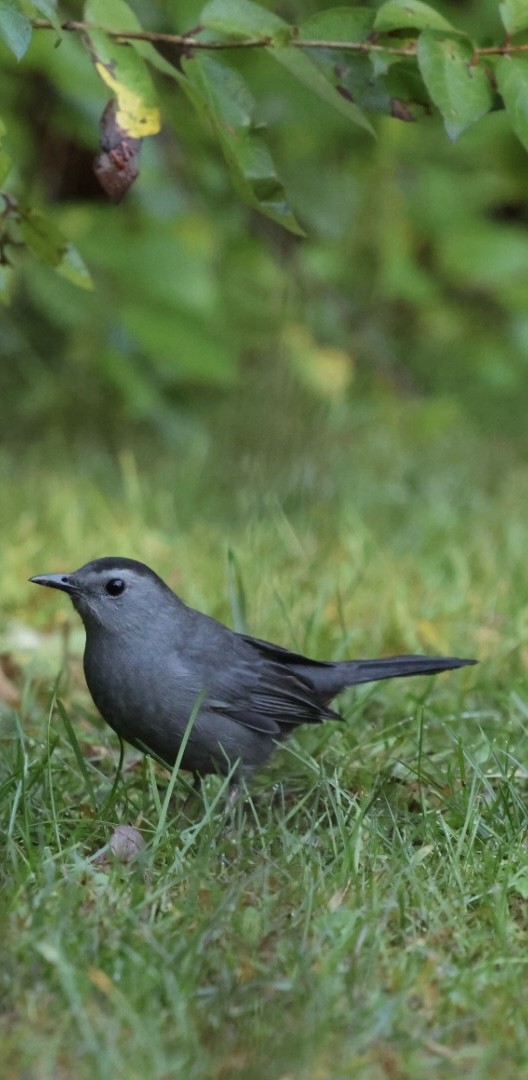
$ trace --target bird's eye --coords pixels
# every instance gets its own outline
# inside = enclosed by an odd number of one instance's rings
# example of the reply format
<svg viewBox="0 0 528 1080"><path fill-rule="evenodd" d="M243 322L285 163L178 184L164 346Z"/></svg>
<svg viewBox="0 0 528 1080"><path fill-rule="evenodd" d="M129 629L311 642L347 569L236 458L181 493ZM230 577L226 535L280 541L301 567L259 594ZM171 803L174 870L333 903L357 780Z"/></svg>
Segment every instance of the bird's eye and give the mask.
<svg viewBox="0 0 528 1080"><path fill-rule="evenodd" d="M118 596L123 593L126 587L125 581L120 578L109 579L105 586L106 591L110 596L114 597Z"/></svg>

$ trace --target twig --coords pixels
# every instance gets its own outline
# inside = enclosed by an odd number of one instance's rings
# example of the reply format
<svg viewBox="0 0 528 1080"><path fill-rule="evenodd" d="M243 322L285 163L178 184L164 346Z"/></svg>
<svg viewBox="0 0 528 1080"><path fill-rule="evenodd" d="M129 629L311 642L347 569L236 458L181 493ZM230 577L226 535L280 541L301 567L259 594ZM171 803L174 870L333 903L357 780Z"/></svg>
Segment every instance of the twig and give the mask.
<svg viewBox="0 0 528 1080"><path fill-rule="evenodd" d="M179 46L187 50L222 50L267 48L273 45L273 39L268 36L243 39L219 40L200 40L195 35L178 34L144 30L119 31L94 26L88 22L67 20L59 25L64 32L88 32L92 29L103 29L107 35L121 42L138 40L158 44L166 44ZM417 42L412 42L402 47L391 46L368 40L355 42L292 37L289 46L300 49L323 49L367 53L381 52L392 55L407 57L416 55ZM516 44L508 43L475 49L473 61L482 56L498 55L502 56L528 52L528 43ZM34 19L31 24L35 30L54 30L52 23L43 19Z"/></svg>

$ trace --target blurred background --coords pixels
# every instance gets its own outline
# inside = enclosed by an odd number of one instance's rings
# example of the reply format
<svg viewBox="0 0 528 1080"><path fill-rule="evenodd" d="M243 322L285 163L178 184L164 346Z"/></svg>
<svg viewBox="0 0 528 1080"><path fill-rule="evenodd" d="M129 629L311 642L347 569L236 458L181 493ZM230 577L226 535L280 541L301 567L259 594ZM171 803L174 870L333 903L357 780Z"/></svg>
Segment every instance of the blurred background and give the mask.
<svg viewBox="0 0 528 1080"><path fill-rule="evenodd" d="M518 654L519 626L505 639L508 598L524 581L528 372L528 159L499 111L492 113L452 145L437 118L411 123L374 117L377 141L318 100L257 51L236 58L258 102L258 113L305 238L291 235L239 202L214 137L201 127L175 83L159 78L164 130L144 143L141 176L119 207L110 205L92 172L105 93L75 34L40 33L19 65L2 50L0 84L4 118L18 170L10 175L9 190L35 207L44 207L81 253L94 280L94 291L82 290L29 258L21 263L10 302L2 311L0 371L3 571L0 586L5 627L19 620L47 626L68 617L54 597L28 598L28 574L72 568L93 557L119 553L147 560L195 605L295 646L337 653L467 648ZM500 34L496 0L460 0L435 6L483 42ZM134 4L145 26L187 29L197 24L201 4L192 0ZM303 19L332 4L288 1L266 5L290 20Z"/></svg>
<svg viewBox="0 0 528 1080"><path fill-rule="evenodd" d="M369 113L376 140L302 86L260 49L230 58L251 86L266 139L305 237L292 235L239 200L218 144L172 78L157 77L163 128L143 143L140 177L119 205L110 205L92 172L108 96L76 34L41 31L18 64L0 42L0 108L13 161L6 189L41 212L77 246L95 286L83 289L11 245L17 268L10 286L0 244L0 287L11 293L0 310L0 787L4 805L3 959L0 968L0 1038L6 1079L232 1077L490 1078L527 1076L526 1068L526 786L528 751L528 436L528 159L504 112L494 110L451 144L438 116L407 123ZM323 659L418 652L478 657L479 665L433 679L402 679L356 688L338 702L346 722L306 726L279 750L257 780L256 810L226 819L217 808L214 776L188 808L184 789L169 806L165 773L130 748L121 773L115 734L97 719L82 676L83 629L66 596L28 584L29 575L69 570L104 554L147 561L187 602L235 627ZM502 41L498 0L431 1L481 43ZM198 23L202 0L137 0L131 4L148 28L188 31ZM134 823L149 839L149 861L105 867L98 861L116 822ZM333 6L337 1L270 0L264 5L294 22ZM81 2L60 7L81 16Z"/></svg>

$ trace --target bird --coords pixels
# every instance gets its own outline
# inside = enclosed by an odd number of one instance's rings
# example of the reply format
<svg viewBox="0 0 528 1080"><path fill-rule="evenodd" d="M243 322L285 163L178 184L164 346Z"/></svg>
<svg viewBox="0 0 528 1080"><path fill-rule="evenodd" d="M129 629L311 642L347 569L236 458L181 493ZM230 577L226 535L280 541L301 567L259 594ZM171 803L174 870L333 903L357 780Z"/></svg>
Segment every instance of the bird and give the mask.
<svg viewBox="0 0 528 1080"><path fill-rule="evenodd" d="M179 757L179 767L193 773L196 779L211 773L225 774L236 783L247 780L267 761L274 749L300 725L343 719L331 706L333 699L348 686L405 676L429 675L474 664L476 660L453 657L410 655L332 662L311 659L273 643L233 631L221 622L186 605L152 569L137 560L121 557L101 557L70 573L37 575L30 582L67 592L85 627L84 675L92 698L103 719L124 740L173 768Z"/></svg>

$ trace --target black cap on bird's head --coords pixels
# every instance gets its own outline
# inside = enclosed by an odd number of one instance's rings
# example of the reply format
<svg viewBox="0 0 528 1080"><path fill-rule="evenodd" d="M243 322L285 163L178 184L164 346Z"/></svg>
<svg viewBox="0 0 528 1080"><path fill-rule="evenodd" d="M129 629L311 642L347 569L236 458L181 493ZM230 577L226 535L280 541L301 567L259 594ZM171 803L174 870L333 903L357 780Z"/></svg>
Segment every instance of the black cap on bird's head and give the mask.
<svg viewBox="0 0 528 1080"><path fill-rule="evenodd" d="M104 557L90 562L70 573L38 575L28 579L33 583L61 590L67 593L86 626L94 623L109 628L118 628L119 620L115 618L118 612L126 608L128 624L135 614L138 620L144 624L147 617L152 615L156 606L156 598L167 594L175 601L175 596L162 579L143 563L123 557Z"/></svg>

